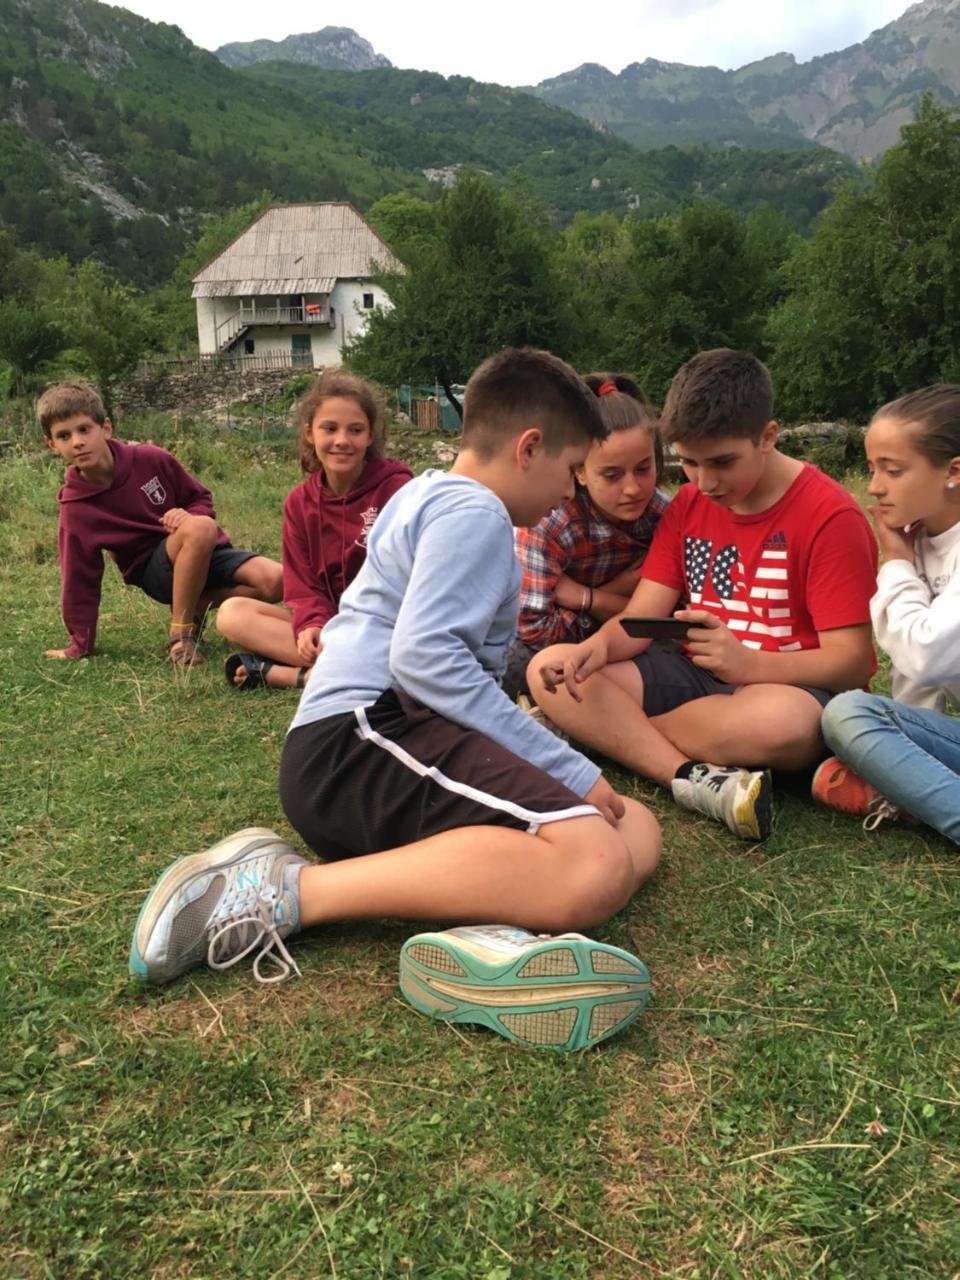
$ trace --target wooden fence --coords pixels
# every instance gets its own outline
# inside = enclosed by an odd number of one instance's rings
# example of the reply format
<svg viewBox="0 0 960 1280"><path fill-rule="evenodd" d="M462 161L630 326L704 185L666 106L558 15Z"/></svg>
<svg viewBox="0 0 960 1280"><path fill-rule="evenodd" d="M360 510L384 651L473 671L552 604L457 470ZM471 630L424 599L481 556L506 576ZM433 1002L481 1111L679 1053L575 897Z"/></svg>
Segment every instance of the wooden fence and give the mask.
<svg viewBox="0 0 960 1280"><path fill-rule="evenodd" d="M312 369L312 362L298 361L288 352L278 352L255 355L225 355L213 354L184 359L172 358L141 362L136 369L136 376L140 377L217 370L244 372L282 370Z"/></svg>

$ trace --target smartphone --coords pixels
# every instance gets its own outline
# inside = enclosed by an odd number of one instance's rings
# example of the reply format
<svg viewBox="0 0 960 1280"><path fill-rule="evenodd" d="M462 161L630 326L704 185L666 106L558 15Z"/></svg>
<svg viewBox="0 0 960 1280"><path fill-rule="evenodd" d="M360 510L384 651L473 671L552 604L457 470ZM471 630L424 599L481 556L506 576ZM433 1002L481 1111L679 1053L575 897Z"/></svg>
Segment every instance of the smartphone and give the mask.
<svg viewBox="0 0 960 1280"><path fill-rule="evenodd" d="M625 617L620 619L621 626L631 638L641 639L686 640L691 624L671 617Z"/></svg>

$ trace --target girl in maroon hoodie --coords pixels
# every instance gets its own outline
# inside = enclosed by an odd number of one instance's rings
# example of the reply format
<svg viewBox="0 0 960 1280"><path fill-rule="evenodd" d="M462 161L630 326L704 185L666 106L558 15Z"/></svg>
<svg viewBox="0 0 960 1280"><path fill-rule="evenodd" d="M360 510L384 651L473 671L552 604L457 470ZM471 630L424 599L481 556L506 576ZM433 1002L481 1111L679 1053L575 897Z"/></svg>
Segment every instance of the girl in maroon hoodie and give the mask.
<svg viewBox="0 0 960 1280"><path fill-rule="evenodd" d="M387 500L413 476L406 464L380 456L386 441L386 415L370 384L341 370L329 370L317 377L299 402L296 412L301 467L308 477L289 493L285 501L282 546L285 609L248 598L228 599L218 610L216 624L220 633L244 649L226 659L227 680L238 689L300 687L321 649L321 628L337 612L341 595L364 563L368 533Z"/></svg>

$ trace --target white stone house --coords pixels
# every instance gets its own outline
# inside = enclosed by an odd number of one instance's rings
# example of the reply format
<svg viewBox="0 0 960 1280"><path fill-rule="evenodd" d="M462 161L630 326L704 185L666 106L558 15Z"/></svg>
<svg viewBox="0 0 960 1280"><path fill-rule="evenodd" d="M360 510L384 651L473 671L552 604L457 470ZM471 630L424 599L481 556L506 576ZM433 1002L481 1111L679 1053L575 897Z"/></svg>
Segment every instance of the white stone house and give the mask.
<svg viewBox="0 0 960 1280"><path fill-rule="evenodd" d="M390 306L389 296L370 277L378 271L404 269L387 246L352 205L345 203L273 204L192 278L201 356L223 356L259 363L267 356L271 364L288 359L292 365L317 368L340 364L343 346L366 327L366 315L376 307Z"/></svg>

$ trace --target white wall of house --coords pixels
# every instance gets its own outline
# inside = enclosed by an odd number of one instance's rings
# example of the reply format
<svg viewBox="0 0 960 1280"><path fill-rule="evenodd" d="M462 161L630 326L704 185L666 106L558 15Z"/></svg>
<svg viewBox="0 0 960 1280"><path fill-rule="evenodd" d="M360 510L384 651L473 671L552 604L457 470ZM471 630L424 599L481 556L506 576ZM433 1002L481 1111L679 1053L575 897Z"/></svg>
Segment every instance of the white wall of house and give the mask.
<svg viewBox="0 0 960 1280"><path fill-rule="evenodd" d="M254 340L254 355L291 354L293 333L310 333L313 366L318 367L340 364L342 347L366 328L366 317L374 307L390 307L390 298L378 285L356 280L338 280L329 296L334 323L330 325L317 323L308 325L257 325L250 328L229 352L234 356L244 355L244 338ZM199 347L201 355L218 353L217 327L229 319L240 307L241 299L236 297L196 298ZM258 306L271 306L275 299L265 297L256 299ZM307 295L306 302L326 300ZM372 299L373 307L364 305Z"/></svg>

